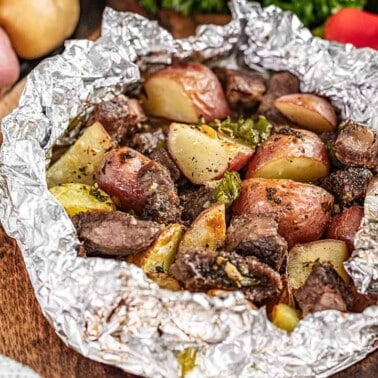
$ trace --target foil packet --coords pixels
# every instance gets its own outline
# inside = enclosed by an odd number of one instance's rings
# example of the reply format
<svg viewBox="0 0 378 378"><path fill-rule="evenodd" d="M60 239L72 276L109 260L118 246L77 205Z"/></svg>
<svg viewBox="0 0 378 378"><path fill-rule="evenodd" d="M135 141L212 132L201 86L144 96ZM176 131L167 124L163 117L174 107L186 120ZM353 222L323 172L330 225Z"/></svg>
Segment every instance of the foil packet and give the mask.
<svg viewBox="0 0 378 378"><path fill-rule="evenodd" d="M59 141L74 118L85 111L85 104L112 98L140 80L140 71L193 57L202 60L222 59L235 52L249 67L257 64L269 70L289 70L300 77L302 89L328 96L346 119L350 117L371 127L378 126L378 100L374 95L378 82L378 53L368 49L358 49L313 38L296 17L275 7L262 8L257 4L236 0L231 5L234 19L226 26L205 25L199 28L196 35L182 40L176 40L156 23L135 14L105 10L101 38L96 41L69 41L61 55L45 60L30 74L18 108L2 121L3 143L0 154L0 217L6 232L16 239L21 250L38 300L45 315L53 325L57 333L68 345L89 358L119 367L128 372L147 377L177 377L181 375L183 352L191 351L195 358L193 367L185 377L326 377L355 363L377 348L378 334L378 306L372 306L360 314L346 314L335 311L325 311L307 316L290 335L278 329L266 318L265 309L250 310L241 292L233 292L224 298L210 297L202 293L174 292L160 289L135 266L109 259L76 257L76 248L79 244L74 227L62 207L56 202L47 189L45 177L46 158L53 145ZM366 199L364 224L358 236L357 249L346 266L361 292L376 292L378 272L378 183L374 180Z"/></svg>

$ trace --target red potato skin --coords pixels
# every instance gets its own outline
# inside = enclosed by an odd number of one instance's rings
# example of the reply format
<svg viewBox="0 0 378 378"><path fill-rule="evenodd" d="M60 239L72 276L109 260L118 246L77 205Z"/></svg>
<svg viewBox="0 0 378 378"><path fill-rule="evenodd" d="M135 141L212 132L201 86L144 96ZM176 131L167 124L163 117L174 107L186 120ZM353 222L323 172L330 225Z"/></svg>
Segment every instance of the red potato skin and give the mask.
<svg viewBox="0 0 378 378"><path fill-rule="evenodd" d="M273 179L254 178L243 181L240 197L235 201L232 209L233 215L254 214L265 214L270 213L276 215L279 223L278 228L279 234L287 240L289 249L298 243L305 243L317 240L322 236L328 224L333 206L334 201L333 196L323 189L316 186L283 179Z"/></svg>
<svg viewBox="0 0 378 378"><path fill-rule="evenodd" d="M234 157L227 170L228 171L238 171L244 167L247 163L250 158L252 157L255 152L255 150L251 149L252 150L248 153L240 152Z"/></svg>
<svg viewBox="0 0 378 378"><path fill-rule="evenodd" d="M362 219L364 215L364 211L362 207L358 206L353 206L346 209L339 215L334 218L331 222L328 228L327 233L327 238L332 239L336 239L345 241L347 245L349 252L352 252L354 249L354 241L355 235L361 224Z"/></svg>
<svg viewBox="0 0 378 378"><path fill-rule="evenodd" d="M18 59L11 45L10 39L3 29L0 26L0 94L2 89L7 88L13 85L17 80L19 76L20 72L20 67Z"/></svg>
<svg viewBox="0 0 378 378"><path fill-rule="evenodd" d="M183 90L190 98L199 116L203 117L205 122L209 122L218 119L226 118L231 113L221 85L218 79L210 69L200 63L194 62L188 62L171 66L155 73L150 76L148 80L154 78L156 74L161 77L165 76L181 84Z"/></svg>
<svg viewBox="0 0 378 378"><path fill-rule="evenodd" d="M321 97L314 95L306 93L298 93L296 94L290 94L280 97L274 101L276 106L281 103L288 103L295 104L298 108L302 107L304 109L310 110L316 113L329 123L333 130L337 127L337 117L334 109L328 101Z"/></svg>
<svg viewBox="0 0 378 378"><path fill-rule="evenodd" d="M310 131L301 129L296 129L294 135L280 134L273 134L259 146L249 163L246 175L246 179L254 177L255 173L266 164L271 162L273 160L290 157L305 157L322 162L327 168L329 173L330 165L326 148L324 144L318 136L318 135Z"/></svg>
<svg viewBox="0 0 378 378"><path fill-rule="evenodd" d="M146 201L143 190L139 187L138 180L138 173L141 168L151 160L129 147L122 147L110 151L106 154L95 175L95 180L100 188L112 197L115 203L125 211L132 210L139 215L143 212Z"/></svg>

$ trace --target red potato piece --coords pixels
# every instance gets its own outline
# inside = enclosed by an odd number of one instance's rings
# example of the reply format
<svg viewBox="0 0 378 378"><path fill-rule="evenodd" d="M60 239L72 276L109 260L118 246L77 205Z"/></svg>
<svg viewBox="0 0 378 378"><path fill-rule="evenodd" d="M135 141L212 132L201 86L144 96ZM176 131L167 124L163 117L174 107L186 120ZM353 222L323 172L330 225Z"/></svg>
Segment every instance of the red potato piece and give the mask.
<svg viewBox="0 0 378 378"><path fill-rule="evenodd" d="M155 73L146 79L144 86L148 97L144 103L144 107L147 113L151 115L167 118L176 121L190 123L197 123L200 116L202 116L206 122L227 117L230 112L227 102L220 83L215 75L210 69L203 65L195 62L190 62L171 66Z"/></svg>
<svg viewBox="0 0 378 378"><path fill-rule="evenodd" d="M143 211L146 200L143 189L139 186L138 179L138 173L142 167L151 161L147 157L128 147L111 150L105 155L95 175L95 180L101 189L111 196L114 202L124 210L133 210L136 214L140 215Z"/></svg>
<svg viewBox="0 0 378 378"><path fill-rule="evenodd" d="M272 323L277 327L287 331L292 332L300 321L300 317L298 311L294 310L296 309L285 304L279 303L273 307L272 314Z"/></svg>
<svg viewBox="0 0 378 378"><path fill-rule="evenodd" d="M342 279L348 284L350 279L344 268L344 263L350 256L345 242L339 240L325 239L308 243L295 245L289 252L287 263L287 272L289 288L293 290L299 289L306 281L313 270L313 268L320 264L330 263Z"/></svg>
<svg viewBox="0 0 378 378"><path fill-rule="evenodd" d="M278 228L278 232L287 241L289 249L297 243L304 243L316 240L320 238L324 232L329 221L334 201L332 196L322 188L316 186L283 179L275 179L254 178L243 181L240 197L234 202L232 210L234 215L253 214L269 214L276 215L279 223Z"/></svg>
<svg viewBox="0 0 378 378"><path fill-rule="evenodd" d="M71 183L80 183L89 185L93 185L94 181L94 174L101 163L107 151L114 147L114 143L108 133L100 123L97 122L86 128L83 133L69 149L56 161L49 167L46 173L46 179L49 188L60 184Z"/></svg>
<svg viewBox="0 0 378 378"><path fill-rule="evenodd" d="M236 172L242 169L246 165L248 161L253 155L255 151L253 148L238 143L234 143L226 142L225 147L228 153L231 158L227 171L232 172ZM218 177L219 178L223 176L223 174Z"/></svg>
<svg viewBox="0 0 378 378"><path fill-rule="evenodd" d="M250 157L253 153L254 149L245 145L228 141L222 139L218 139L217 134L213 129L202 132L195 127L183 124L172 123L169 130L168 139L168 149L170 154L181 171L193 184L202 184L208 181L222 177L225 171L235 171L241 169L247 162Z"/></svg>
<svg viewBox="0 0 378 378"><path fill-rule="evenodd" d="M226 225L225 204L216 204L203 211L194 221L183 236L179 246L179 253L183 254L191 250L210 250L214 251L221 247L223 247L226 239Z"/></svg>
<svg viewBox="0 0 378 378"><path fill-rule="evenodd" d="M336 239L345 241L347 245L349 252L352 252L354 249L354 241L355 235L361 224L362 219L364 215L364 211L362 207L358 206L353 206L346 209L339 215L334 218L328 228L327 233L327 238L332 239Z"/></svg>
<svg viewBox="0 0 378 378"><path fill-rule="evenodd" d="M304 94L298 93L283 96L278 98L274 103L275 107L285 116L292 121L298 124L299 126L317 133L321 133L327 131L331 131L335 129L337 125L337 119L335 111L332 105L326 100L324 98L309 94Z"/></svg>
<svg viewBox="0 0 378 378"><path fill-rule="evenodd" d="M276 179L290 179L302 182L311 182L328 175L330 168L330 164L325 145L317 135L309 131L305 130L284 129L286 133L280 133L272 135L260 146L257 149L249 163L246 178L258 177Z"/></svg>
<svg viewBox="0 0 378 378"><path fill-rule="evenodd" d="M0 92L5 89L13 85L17 80L19 76L20 72L20 67L18 59L11 45L10 39L3 29L0 26Z"/></svg>

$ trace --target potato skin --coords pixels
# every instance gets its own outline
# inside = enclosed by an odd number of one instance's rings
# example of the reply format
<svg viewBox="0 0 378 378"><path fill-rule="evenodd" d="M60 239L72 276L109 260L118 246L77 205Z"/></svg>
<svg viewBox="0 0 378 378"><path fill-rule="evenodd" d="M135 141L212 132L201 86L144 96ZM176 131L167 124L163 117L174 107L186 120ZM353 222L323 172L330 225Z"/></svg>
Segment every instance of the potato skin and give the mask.
<svg viewBox="0 0 378 378"><path fill-rule="evenodd" d="M235 201L232 210L234 215L241 215L250 213L261 214L265 214L270 213L277 216L279 224L278 229L279 234L287 240L289 248L298 243L304 243L317 240L321 237L324 232L329 221L334 201L333 196L323 189L316 186L283 179L273 179L253 178L244 181L242 185L240 197Z"/></svg>
<svg viewBox="0 0 378 378"><path fill-rule="evenodd" d="M248 161L254 153L254 152L253 148L248 152L246 152L242 151L237 153L233 158L233 159L229 165L227 171L231 172L234 171L236 172L240 170L246 165ZM223 175L220 176L223 177Z"/></svg>
<svg viewBox="0 0 378 378"><path fill-rule="evenodd" d="M71 183L81 183L89 185L94 185L94 174L101 163L107 151L114 147L114 143L110 136L104 128L99 122L96 122L85 129L83 133L69 149L56 161L49 167L46 173L47 184L49 188L60 184Z"/></svg>
<svg viewBox="0 0 378 378"><path fill-rule="evenodd" d="M222 178L226 171L238 171L245 165L254 152L254 148L218 136L217 132L207 125L203 125L200 130L190 125L177 123L172 123L169 128L168 141L168 151L185 177L194 184L203 184L208 181L215 179Z"/></svg>
<svg viewBox="0 0 378 378"><path fill-rule="evenodd" d="M182 119L179 117L171 117L167 114L154 114L160 116L183 122L197 122L199 116L202 116L206 122L224 118L230 114L230 110L221 85L218 79L215 75L208 67L196 62L184 62L186 63L176 64L154 73L148 77L145 83L145 88L149 96L150 84L159 79L167 79L179 85L182 91L188 98L190 102L190 106L196 116L192 119ZM151 106L146 102L147 108L151 110ZM166 89L166 93L169 93L169 85ZM174 100L173 98L168 101Z"/></svg>
<svg viewBox="0 0 378 378"><path fill-rule="evenodd" d="M332 219L327 231L327 238L332 239L336 239L345 241L347 245L349 252L352 252L354 249L354 241L355 235L360 226L362 219L364 215L364 211L362 207L358 206L353 206L346 209L339 215Z"/></svg>
<svg viewBox="0 0 378 378"><path fill-rule="evenodd" d="M7 88L13 85L17 80L19 76L20 72L20 65L16 55L12 47L8 36L0 26L0 95L2 90Z"/></svg>
<svg viewBox="0 0 378 378"><path fill-rule="evenodd" d="M79 183L68 183L64 184L61 184L51 188L50 192L55 198L65 209L68 215L71 217L81 212L90 211L114 211L115 207L108 195L95 186L92 186Z"/></svg>
<svg viewBox="0 0 378 378"><path fill-rule="evenodd" d="M290 94L282 96L275 100L274 104L276 108L288 118L302 127L318 133L325 131L331 131L335 129L337 125L337 118L334 107L324 98L314 95L306 93L298 93L294 94Z"/></svg>
<svg viewBox="0 0 378 378"><path fill-rule="evenodd" d="M95 175L95 180L100 188L109 195L111 196L113 201L125 211L132 210L138 215L142 213L146 201L143 190L139 187L138 180L138 173L141 168L151 160L129 147L122 147L110 151L105 155Z"/></svg>
<svg viewBox="0 0 378 378"><path fill-rule="evenodd" d="M249 162L246 174L246 178L259 177L259 170L267 164L277 160L285 159L290 160L294 158L306 158L320 164L324 167L323 175L326 176L329 172L330 166L327 151L325 145L317 135L311 131L299 129L287 129L289 133L278 133L272 135L258 147L255 153ZM300 172L304 177L311 177L311 172ZM290 178L285 176L285 172L283 172L283 176L274 178ZM314 174L313 180L317 179L321 176ZM308 181L306 180L295 180L298 181Z"/></svg>

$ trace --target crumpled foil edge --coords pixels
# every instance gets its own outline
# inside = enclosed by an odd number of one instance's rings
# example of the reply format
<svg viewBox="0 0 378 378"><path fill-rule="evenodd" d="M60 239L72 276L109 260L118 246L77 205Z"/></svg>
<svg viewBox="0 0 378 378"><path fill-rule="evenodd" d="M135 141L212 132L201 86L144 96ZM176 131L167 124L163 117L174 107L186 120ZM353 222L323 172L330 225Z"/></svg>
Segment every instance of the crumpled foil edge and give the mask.
<svg viewBox="0 0 378 378"><path fill-rule="evenodd" d="M343 106L342 97L351 94L341 87L333 94L330 75L315 80L300 62L301 54L288 58L284 49L287 44L295 51L293 42L284 39L293 33L301 47L312 39L296 18L273 7L263 10L256 5L239 0L233 3L234 18L227 26L201 26L196 36L183 40L175 40L155 23L137 15L105 10L102 37L97 41L69 41L62 55L45 60L30 75L19 107L3 120L4 141L0 155L0 214L4 228L18 242L42 310L65 342L84 355L98 361L114 365L134 374L152 377L176 377L181 374L176 354L186 348L197 348L196 365L187 377L291 377L328 376L354 363L376 348L378 320L378 306L372 306L360 314L343 314L336 311L326 311L306 317L290 335L274 327L266 317L264 310L250 311L241 293L235 292L224 298L211 298L203 294L161 290L136 267L116 261L97 258L85 259L76 257L77 237L73 226L63 209L48 192L45 180L45 156L57 139L62 136L72 118L81 113L84 101L94 103L122 92L128 84L139 81L140 77L135 61L141 68L153 64L166 64L193 56L208 59L229 53L237 46L248 65L261 64L266 68L292 71L302 79L302 89L314 91L329 96L345 116L352 115L358 120L375 125L377 107L373 108L374 99L368 99L361 80L358 102L366 107L355 109L349 101ZM350 47L315 41L319 68L324 48L332 52L327 61L338 68L338 57L352 51L360 65L359 52ZM239 33L247 35L240 44ZM377 56L369 52L372 63Z"/></svg>

